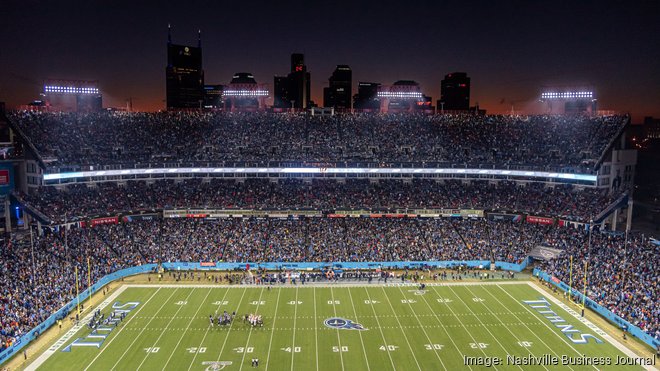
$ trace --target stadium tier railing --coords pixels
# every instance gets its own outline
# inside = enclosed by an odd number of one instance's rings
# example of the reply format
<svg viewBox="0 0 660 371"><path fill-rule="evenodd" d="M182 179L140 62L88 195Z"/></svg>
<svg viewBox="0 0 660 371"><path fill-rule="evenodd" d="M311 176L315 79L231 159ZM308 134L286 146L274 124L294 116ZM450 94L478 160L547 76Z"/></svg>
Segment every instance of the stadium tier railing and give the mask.
<svg viewBox="0 0 660 371"><path fill-rule="evenodd" d="M475 268L490 269L491 262L486 260L460 261L420 261L378 262L331 262L321 263L305 262L301 263L277 262L256 263L252 262L233 263L219 262L184 262L162 263L162 267L167 270L181 271L236 270L244 270L248 267L253 268L263 268L269 270L309 270L329 268L337 270L348 269L372 269L383 268L392 269L403 268L415 269L424 267L445 268L456 267L460 265ZM119 270L103 277L57 311L51 315L43 322L24 335L15 340L9 348L0 351L0 364L4 363L41 334L56 323L58 319L65 319L68 314L75 309L78 303L82 303L91 295L97 292L109 283L129 276L157 271L158 264L147 264ZM520 264L516 264L498 261L494 263L496 269L519 272L525 269L530 260L526 259Z"/></svg>
<svg viewBox="0 0 660 371"><path fill-rule="evenodd" d="M535 267L533 274L534 276L547 282L557 287L564 292L566 292L578 298L578 302L584 300L585 307L589 308L610 322L622 329L626 329L627 332L636 337L654 349L658 349L660 345L660 340L656 339L639 328L615 314L588 297L585 298L583 294L572 288L557 278Z"/></svg>

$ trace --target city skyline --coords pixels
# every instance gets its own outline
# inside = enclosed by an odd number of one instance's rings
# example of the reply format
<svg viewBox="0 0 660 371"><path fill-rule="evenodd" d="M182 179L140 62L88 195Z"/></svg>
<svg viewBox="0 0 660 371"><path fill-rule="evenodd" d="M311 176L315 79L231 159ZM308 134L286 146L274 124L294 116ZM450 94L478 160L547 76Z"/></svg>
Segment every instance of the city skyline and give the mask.
<svg viewBox="0 0 660 371"><path fill-rule="evenodd" d="M202 29L205 84L227 84L235 72L251 72L259 83L266 83L273 98L273 76L287 71L290 53L303 52L312 82L312 101L323 104L323 90L337 64L348 64L353 71L353 93L359 81L372 81L388 85L403 79L415 80L434 101L440 98L440 82L448 72L465 71L472 78L471 105L478 103L490 113L506 113L512 110L534 113L544 110L538 101L543 86L594 86L599 100L599 109L632 112L634 122L640 122L644 116L660 116L660 69L657 63L660 49L653 37L660 32L660 4L639 2L633 7L625 4L596 2L528 4L524 2L501 4L422 3L414 5L398 4L397 12L389 3L355 4L336 2L331 4L266 3L248 7L241 4L209 4L194 2L185 8L159 3L120 3L113 7L92 2L64 7L49 4L11 1L4 5L7 21L0 26L8 51L0 55L0 99L12 107L37 99L44 80L52 78L98 80L106 106L124 106L129 98L137 110L164 110L167 24L171 22L173 43L196 46L198 29Z"/></svg>

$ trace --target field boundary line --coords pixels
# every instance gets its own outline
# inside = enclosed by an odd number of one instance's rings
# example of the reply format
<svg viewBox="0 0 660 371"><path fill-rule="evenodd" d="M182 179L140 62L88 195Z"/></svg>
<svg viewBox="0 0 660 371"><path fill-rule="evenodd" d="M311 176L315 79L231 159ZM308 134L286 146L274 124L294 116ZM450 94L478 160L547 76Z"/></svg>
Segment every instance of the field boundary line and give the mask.
<svg viewBox="0 0 660 371"><path fill-rule="evenodd" d="M548 323L541 321L542 324L546 327L554 334L558 337L565 343L574 351L575 351L578 356L582 356L582 353L577 350L571 343L567 341L565 337L555 331ZM539 318L539 315L521 303L507 291L500 287L498 288L513 299L521 306L525 308L526 310L537 318ZM596 366L592 365L593 368L597 370ZM542 294L544 292L538 291ZM545 294L544 297L545 299Z"/></svg>
<svg viewBox="0 0 660 371"><path fill-rule="evenodd" d="M234 285L226 284L199 284L195 283L183 284L143 284L127 283L122 285L131 288L152 288L156 287L163 288L220 288L260 288L265 286L262 284L238 284ZM403 283L366 283L357 281L354 283L347 282L337 283L316 283L312 282L306 283L306 287L330 288L331 287L396 287L419 287L418 283L407 282ZM530 282L527 280L511 281L505 280L500 281L468 282L453 281L445 282L427 282L425 286L483 286L506 285L524 285ZM292 289L296 288L297 285L286 284L273 287Z"/></svg>
<svg viewBox="0 0 660 371"><path fill-rule="evenodd" d="M598 331L597 334L602 337L612 345L628 357L633 358L637 358L640 357L630 349L619 342L614 338L587 319L582 317L571 308L554 297L548 295L540 288L532 282L528 282L528 285L565 311L570 315L574 317L591 329ZM651 371L658 369L651 366L643 365L642 367Z"/></svg>
<svg viewBox="0 0 660 371"><path fill-rule="evenodd" d="M410 343L401 323L392 305L388 295L387 294L385 290L385 287L381 287L382 290L385 297L388 302L390 308L399 326L400 330L403 335L405 340L419 370L421 371L422 369L419 363Z"/></svg>
<svg viewBox="0 0 660 371"><path fill-rule="evenodd" d="M29 365L24 369L27 371L33 371L38 368L61 348L69 340L74 337L79 330L84 327L84 323L88 323L91 319L96 310L102 310L113 301L122 293L126 290L126 286L121 286L99 304L75 325L61 336L60 338Z"/></svg>
<svg viewBox="0 0 660 371"><path fill-rule="evenodd" d="M170 355L168 359L162 369L166 369L171 359L174 355L186 333L187 333L192 323L195 319L197 316L197 314L202 307L203 305L206 301L212 290L213 289L209 289L201 304L198 307L193 318L191 318L186 327L183 334L180 336L178 341Z"/></svg>

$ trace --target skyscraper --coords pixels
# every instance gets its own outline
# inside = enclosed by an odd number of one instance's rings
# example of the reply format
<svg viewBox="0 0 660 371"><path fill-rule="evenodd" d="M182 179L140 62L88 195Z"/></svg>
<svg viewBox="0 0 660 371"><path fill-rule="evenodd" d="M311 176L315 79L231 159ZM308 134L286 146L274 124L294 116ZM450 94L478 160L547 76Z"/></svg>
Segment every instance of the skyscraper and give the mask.
<svg viewBox="0 0 660 371"><path fill-rule="evenodd" d="M167 109L192 109L199 108L204 101L204 74L202 66L201 31L198 31L198 47L172 44L171 37L171 30L168 24L168 41L167 45L168 59L166 70L166 103Z"/></svg>
<svg viewBox="0 0 660 371"><path fill-rule="evenodd" d="M310 108L311 104L311 77L304 62L304 55L299 53L293 53L291 57L290 73L286 77L278 76L274 76L274 100L273 107L282 109L286 108L305 109Z"/></svg>
<svg viewBox="0 0 660 371"><path fill-rule="evenodd" d="M324 88L324 107L332 107L336 109L351 110L352 86L352 71L348 65L338 65L329 79L329 87Z"/></svg>
<svg viewBox="0 0 660 371"><path fill-rule="evenodd" d="M304 55L299 53L295 53L291 55L291 71L288 76L288 88L287 97L289 102L293 102L293 107L297 109L306 109L310 107L311 84L311 76L304 62Z"/></svg>
<svg viewBox="0 0 660 371"><path fill-rule="evenodd" d="M274 76L274 87L273 92L274 98L273 107L282 109L291 108L291 104L288 98L288 84L289 82L287 76Z"/></svg>
<svg viewBox="0 0 660 371"><path fill-rule="evenodd" d="M441 83L441 98L437 103L437 107L439 110L460 111L465 111L469 110L470 90L470 79L465 72L455 72L453 73L447 74Z"/></svg>
<svg viewBox="0 0 660 371"><path fill-rule="evenodd" d="M358 93L354 97L354 109L358 110L377 111L380 109L380 99L377 95L379 89L381 85L380 83L366 82L358 82Z"/></svg>

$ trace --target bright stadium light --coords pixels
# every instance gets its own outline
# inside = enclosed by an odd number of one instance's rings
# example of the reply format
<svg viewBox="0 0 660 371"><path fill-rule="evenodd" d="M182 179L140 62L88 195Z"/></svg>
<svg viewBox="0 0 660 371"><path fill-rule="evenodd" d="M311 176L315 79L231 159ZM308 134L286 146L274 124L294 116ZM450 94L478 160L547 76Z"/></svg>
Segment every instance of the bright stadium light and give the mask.
<svg viewBox="0 0 660 371"><path fill-rule="evenodd" d="M99 94L98 88L80 87L65 86L49 85L44 86L44 92L48 93L71 94Z"/></svg>
<svg viewBox="0 0 660 371"><path fill-rule="evenodd" d="M407 99L419 99L423 98L423 94L420 92L378 92L377 95L380 98L386 98Z"/></svg>
<svg viewBox="0 0 660 371"><path fill-rule="evenodd" d="M89 178L111 176L178 173L179 174L195 174L204 173L227 174L256 174L266 172L276 174L336 174L340 175L351 174L435 174L439 173L465 175L487 175L512 177L561 179L596 182L598 176L589 174L558 173L552 172L515 170L480 169L434 168L350 168L284 167L271 168L255 167L242 167L240 168L158 168L136 169L89 171L45 174L43 179L47 181L80 178Z"/></svg>
<svg viewBox="0 0 660 371"><path fill-rule="evenodd" d="M559 99L557 100L565 99L563 100L570 99L593 99L593 91L565 91L563 92L544 92L540 95L542 99Z"/></svg>
<svg viewBox="0 0 660 371"><path fill-rule="evenodd" d="M223 96L234 97L265 97L269 95L268 91L266 90L225 90L227 91L223 91Z"/></svg>

